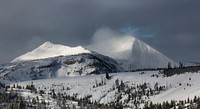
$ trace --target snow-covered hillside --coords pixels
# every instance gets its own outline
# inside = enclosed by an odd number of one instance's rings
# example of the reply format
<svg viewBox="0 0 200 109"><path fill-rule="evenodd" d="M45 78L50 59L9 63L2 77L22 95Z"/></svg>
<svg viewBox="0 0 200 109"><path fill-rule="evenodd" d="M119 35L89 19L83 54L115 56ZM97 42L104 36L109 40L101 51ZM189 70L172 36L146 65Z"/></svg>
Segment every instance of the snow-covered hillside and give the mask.
<svg viewBox="0 0 200 109"><path fill-rule="evenodd" d="M123 71L123 70L119 64L114 60L106 56L101 55L97 53L93 53L88 53L74 55L64 56L53 57L44 59L30 60L15 63L11 63L0 66L0 80L11 81L22 81L31 80L42 79L59 77L74 76L80 76L94 74L99 74L108 72L110 73L119 72Z"/></svg>
<svg viewBox="0 0 200 109"><path fill-rule="evenodd" d="M75 96L78 98L83 98L88 96L91 101L105 104L118 101L122 102L125 107L127 105L135 109L135 103L134 105L135 99L139 101L139 107L143 107L145 103L152 101L155 103L161 103L164 101L168 101L173 100L177 101L182 100L187 100L188 98L192 99L196 96L200 96L200 86L199 82L200 73L188 73L177 75L170 77L165 77L157 71L148 71L146 72L138 72L120 73L116 73L109 75L113 78L109 80L106 79L104 74L98 75L94 75L78 77L67 77L48 79L38 80L34 80L16 83L11 84L10 86L16 85L17 84L24 87L33 83L37 89L44 90L45 94L42 96L40 96L40 99L44 99L48 101L47 97L50 92L54 90L56 94L65 94L71 96ZM29 92L25 91L20 91L21 95L27 98L29 96L30 98L33 94ZM55 101L50 101L53 106L55 106ZM143 91L145 91L144 93L143 95Z"/></svg>
<svg viewBox="0 0 200 109"><path fill-rule="evenodd" d="M48 58L50 57L63 56L74 55L84 53L91 53L91 52L80 46L76 47L70 47L58 44L54 44L50 42L46 42L40 46L32 51L27 53L23 55L18 57L11 62L17 62L29 60L42 59Z"/></svg>
<svg viewBox="0 0 200 109"><path fill-rule="evenodd" d="M133 69L151 68L166 67L169 62L173 64L174 64L174 61L170 59L158 51L151 47L145 43L131 36L128 36L120 38L115 39L115 38L96 43L86 46L86 48L92 51L95 51L99 53L113 58L117 60L124 68L128 70Z"/></svg>

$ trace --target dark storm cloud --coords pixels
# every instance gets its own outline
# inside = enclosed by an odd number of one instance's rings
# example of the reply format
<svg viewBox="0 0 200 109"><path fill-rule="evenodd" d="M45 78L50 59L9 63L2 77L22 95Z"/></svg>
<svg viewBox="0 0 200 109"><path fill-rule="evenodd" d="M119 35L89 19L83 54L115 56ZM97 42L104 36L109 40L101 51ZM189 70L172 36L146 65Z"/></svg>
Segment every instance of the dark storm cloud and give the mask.
<svg viewBox="0 0 200 109"><path fill-rule="evenodd" d="M94 32L101 27L108 27L117 31L128 32L132 32L133 34L170 57L177 60L191 60L200 61L200 57L198 56L200 53L200 43L198 42L200 39L199 34L200 36L200 1L198 0L0 0L0 63L8 62L17 56L22 54L36 47L47 40L54 42L73 46L80 45L86 45L90 43Z"/></svg>

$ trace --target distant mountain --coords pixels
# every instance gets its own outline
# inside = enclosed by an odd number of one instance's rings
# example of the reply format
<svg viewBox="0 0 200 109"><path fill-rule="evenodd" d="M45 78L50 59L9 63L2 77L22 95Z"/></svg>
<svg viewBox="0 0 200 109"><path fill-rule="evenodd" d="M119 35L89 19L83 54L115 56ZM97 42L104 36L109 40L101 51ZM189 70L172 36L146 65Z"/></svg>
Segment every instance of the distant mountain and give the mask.
<svg viewBox="0 0 200 109"><path fill-rule="evenodd" d="M87 49L80 46L76 47L71 47L58 44L54 44L50 42L46 42L37 48L32 51L18 57L11 62L11 63L0 66L0 79L11 81L21 81L50 78L72 76L81 76L93 74L111 73L116 72L121 72L125 70L140 68L148 68L167 67L168 62L174 63L173 61L143 42L135 38L131 37L123 37L125 38L117 39L107 40L101 43L97 43L87 46ZM92 49L94 51L88 51ZM117 61L113 60L116 59Z"/></svg>
<svg viewBox="0 0 200 109"><path fill-rule="evenodd" d="M167 66L169 62L173 65L175 62L169 58L158 51L151 47L145 43L133 37L127 37L129 36L121 38L106 40L102 42L96 43L86 46L86 48L92 51L95 51L102 54L113 58L117 60L126 70L135 69L150 68L167 67Z"/></svg>
<svg viewBox="0 0 200 109"><path fill-rule="evenodd" d="M119 72L123 71L123 70L119 64L113 59L94 52L91 52L79 46L80 47L69 48L71 47L50 43L51 42L47 42L45 43L34 50L23 55L17 58L10 63L9 64L5 64L0 66L0 80L3 81L21 81L32 80L43 79L59 77L74 76L81 76L94 74L98 74Z"/></svg>

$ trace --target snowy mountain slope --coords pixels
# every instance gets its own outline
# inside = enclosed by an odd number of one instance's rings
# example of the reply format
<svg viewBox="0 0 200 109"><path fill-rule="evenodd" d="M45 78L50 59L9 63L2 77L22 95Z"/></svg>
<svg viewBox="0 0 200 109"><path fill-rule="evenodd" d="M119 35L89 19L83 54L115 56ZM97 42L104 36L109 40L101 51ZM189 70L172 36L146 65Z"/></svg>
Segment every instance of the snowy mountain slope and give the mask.
<svg viewBox="0 0 200 109"><path fill-rule="evenodd" d="M33 82L36 87L41 89L45 91L45 95L41 96L41 98L47 97L49 92L54 89L56 93L64 94L72 96L77 95L77 98L81 98L85 97L89 95L91 96L90 100L94 102L95 101L102 103L108 103L117 101L120 95L120 100L124 105L128 105L134 107L134 98L132 98L136 92L141 90L139 85L146 84L147 89L145 89L148 93L148 90L154 90L155 86L161 86L165 88L159 93L147 96L143 96L139 98L140 95L139 92L136 98L137 100L141 99L139 107L143 107L144 103L152 101L155 103L161 103L164 101L176 100L175 101L181 100L185 100L194 98L194 96L200 96L200 86L199 82L200 73L187 73L179 75L175 75L171 77L164 77L156 71L148 71L143 73L139 72L119 73L112 74L113 78L110 80L105 79L105 74L99 75L94 75L78 77L67 77L48 79L29 81L21 82L17 84L25 87ZM119 80L119 85L123 81L125 87L124 91L119 91L116 85L117 84L116 80ZM97 83L102 83L102 80L104 85L96 86ZM28 94L25 94L24 97L28 97ZM160 75L157 77L151 75L153 75ZM22 91L20 93L28 93ZM128 89L131 92L127 93ZM132 96L129 98L129 93ZM29 92L30 96L32 94ZM13 84L9 85L12 86ZM128 99L130 100L127 102Z"/></svg>
<svg viewBox="0 0 200 109"><path fill-rule="evenodd" d="M164 67L166 68L168 63L174 64L175 62L170 59L158 51L154 49L148 45L141 41L136 39L133 46L132 51L132 53L130 59L133 62L135 62L135 64L139 63L139 66L135 66L138 67L145 68L152 67L156 68L157 67Z"/></svg>
<svg viewBox="0 0 200 109"><path fill-rule="evenodd" d="M40 46L32 51L27 53L23 55L18 57L11 62L17 62L29 60L42 59L52 57L61 56L65 56L78 54L85 53L90 53L90 51L89 51L84 48L80 46L76 47L70 47L58 44L54 44L50 42L46 42Z"/></svg>
<svg viewBox="0 0 200 109"><path fill-rule="evenodd" d="M92 51L95 51L99 53L113 58L117 60L123 67L124 68L128 70L129 70L131 66L131 69L151 68L166 67L167 67L168 62L170 62L174 65L174 61L170 59L158 51L154 49L145 43L135 38L130 36L125 36L127 37L124 37L116 39L110 39L102 42L96 43L86 46L86 48Z"/></svg>
<svg viewBox="0 0 200 109"><path fill-rule="evenodd" d="M15 63L11 63L1 66L0 67L0 80L9 81L15 81L15 82L19 81L23 81L41 79L71 76L80 76L92 74L99 74L108 72L110 73L123 71L123 70L118 64L116 61L108 57L101 55L97 53L93 53L89 52L91 53L77 54L78 55L63 56L53 57L44 59L30 60Z"/></svg>

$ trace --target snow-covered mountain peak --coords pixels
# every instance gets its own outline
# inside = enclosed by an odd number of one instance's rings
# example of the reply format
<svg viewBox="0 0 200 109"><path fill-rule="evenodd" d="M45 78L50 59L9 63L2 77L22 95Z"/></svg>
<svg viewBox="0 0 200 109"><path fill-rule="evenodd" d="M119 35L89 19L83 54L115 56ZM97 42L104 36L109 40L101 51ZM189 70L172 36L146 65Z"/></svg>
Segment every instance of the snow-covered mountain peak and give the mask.
<svg viewBox="0 0 200 109"><path fill-rule="evenodd" d="M60 56L64 56L73 55L85 53L91 53L91 52L80 46L74 47L65 46L60 44L55 44L48 41L44 43L40 46L32 51L18 57L11 62L16 62L29 60L42 59L53 57Z"/></svg>
<svg viewBox="0 0 200 109"><path fill-rule="evenodd" d="M52 43L48 41L42 44L40 47L40 48L51 48L52 46L55 46L56 44ZM57 45L59 45L57 44Z"/></svg>
<svg viewBox="0 0 200 109"><path fill-rule="evenodd" d="M134 37L130 36L126 36L119 38L115 38L107 40L102 42L92 44L85 47L92 51L95 51L102 54L113 58L117 60L122 65L124 69L130 69L130 65L133 69L150 68L167 67L168 62L174 63L174 61L170 59L161 53L142 41Z"/></svg>

